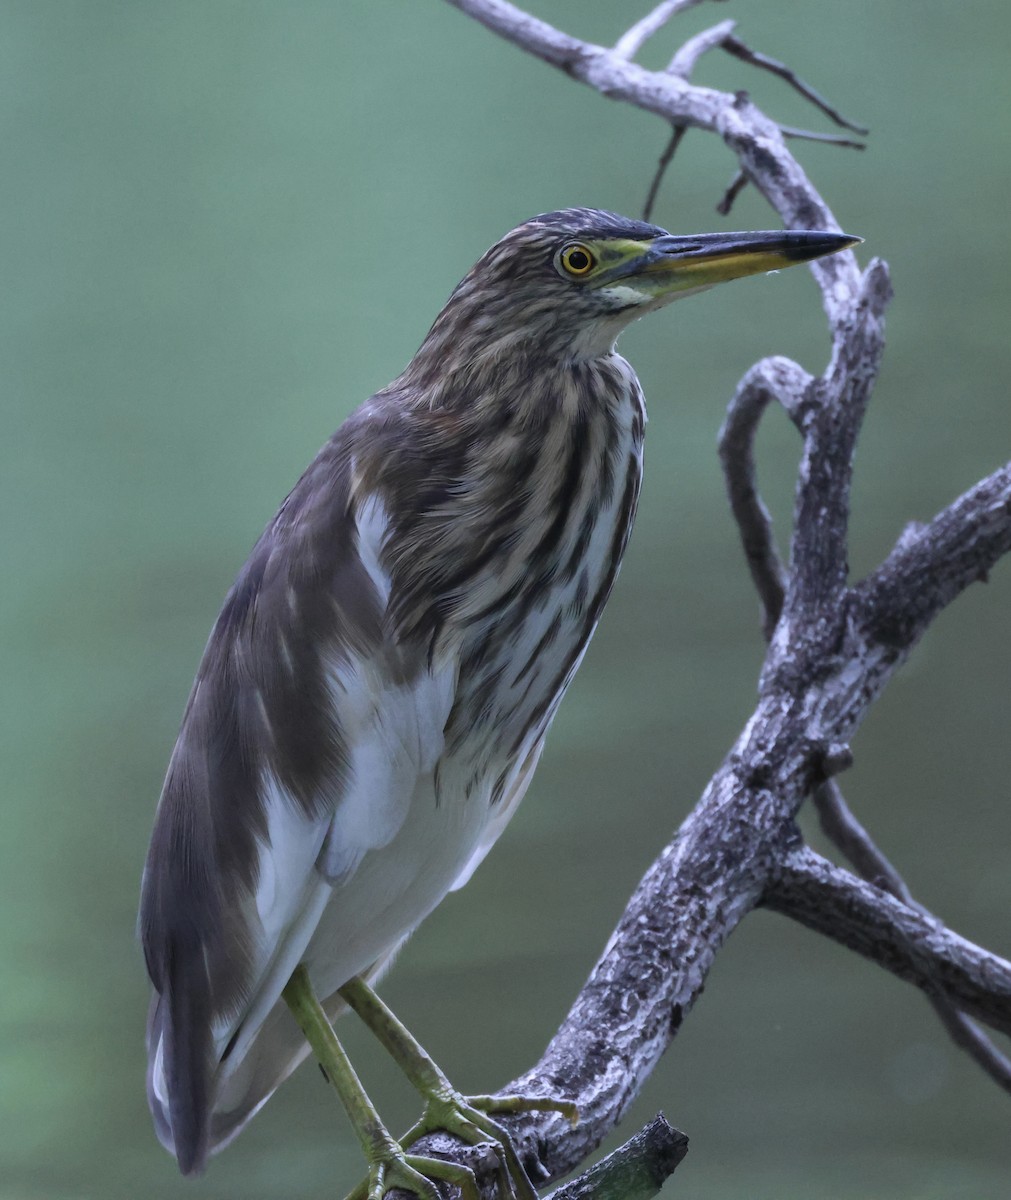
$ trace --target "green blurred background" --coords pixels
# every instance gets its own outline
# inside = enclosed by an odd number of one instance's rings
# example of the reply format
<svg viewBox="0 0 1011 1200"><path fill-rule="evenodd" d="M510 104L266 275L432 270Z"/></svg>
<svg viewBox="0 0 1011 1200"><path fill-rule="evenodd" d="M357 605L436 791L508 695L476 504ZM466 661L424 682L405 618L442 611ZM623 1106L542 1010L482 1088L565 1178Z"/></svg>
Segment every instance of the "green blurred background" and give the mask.
<svg viewBox="0 0 1011 1200"><path fill-rule="evenodd" d="M199 1181L183 1181L152 1135L143 1095L144 971L133 931L139 875L160 781L203 641L234 572L297 474L340 420L409 359L451 287L488 243L528 214L576 203L638 213L666 132L659 120L607 101L498 40L439 0L162 0L5 0L0 9L2 443L4 798L0 859L0 1190L1 1200L276 1200L339 1196L361 1174L357 1148L316 1071L302 1070ZM736 379L756 357L779 351L821 370L828 344L811 276L800 270L708 293L629 330L621 345L642 376L651 411L642 513L619 584L521 814L466 891L450 898L405 951L384 992L463 1088L493 1089L534 1061L593 963L636 880L699 795L751 708L762 650L753 600L724 500L713 440ZM853 572L870 569L909 519L924 519L1010 455L1008 374L1011 8L1002 2L745 0L689 12L643 56L659 66L687 33L734 14L745 41L784 60L874 131L866 153L799 144L798 154L845 227L892 263L896 290L886 362L860 447L854 499ZM949 1044L920 994L777 916L756 913L721 952L704 996L621 1129L625 1136L660 1107L692 1136L691 1153L667 1191L696 1199L987 1198L1011 1195L1011 1103ZM963 934L1008 954L1010 572L1003 566L944 615L858 735L847 794L921 897ZM728 222L712 211L734 167L718 140L690 133L663 185L655 219L676 231L776 225L758 196L746 191ZM781 82L714 55L699 68L698 82L743 88L786 123L826 128ZM536 12L589 39L611 43L648 2L538 0ZM416 1103L361 1030L345 1022L347 1044L395 1127L409 1123ZM798 446L775 414L761 436L763 483L779 518L788 514Z"/></svg>

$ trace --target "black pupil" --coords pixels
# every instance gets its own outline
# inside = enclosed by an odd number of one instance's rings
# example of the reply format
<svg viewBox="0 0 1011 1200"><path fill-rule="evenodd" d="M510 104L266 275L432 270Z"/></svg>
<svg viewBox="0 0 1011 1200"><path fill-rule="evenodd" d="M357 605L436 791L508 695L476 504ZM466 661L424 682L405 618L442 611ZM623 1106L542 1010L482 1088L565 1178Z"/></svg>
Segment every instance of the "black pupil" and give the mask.
<svg viewBox="0 0 1011 1200"><path fill-rule="evenodd" d="M568 262L571 269L578 271L586 270L590 265L590 260L589 256L585 251L579 250L572 250L568 256Z"/></svg>

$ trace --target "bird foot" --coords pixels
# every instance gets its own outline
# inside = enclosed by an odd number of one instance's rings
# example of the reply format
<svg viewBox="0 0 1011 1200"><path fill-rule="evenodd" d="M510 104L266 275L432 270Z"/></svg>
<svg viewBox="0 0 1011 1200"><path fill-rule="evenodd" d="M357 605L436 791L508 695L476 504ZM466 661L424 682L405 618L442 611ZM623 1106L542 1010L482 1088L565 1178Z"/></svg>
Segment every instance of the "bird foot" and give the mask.
<svg viewBox="0 0 1011 1200"><path fill-rule="evenodd" d="M562 1112L574 1126L578 1121L578 1110L571 1101L518 1095L463 1097L426 1052L365 981L358 976L341 987L340 994L389 1051L424 1101L421 1119L395 1144L383 1128L383 1140L376 1144L367 1135L362 1142L369 1146L370 1179L353 1192L347 1200L380 1200L383 1190L395 1185L374 1172L391 1157L429 1175L427 1189L432 1189L431 1178L444 1179L460 1187L468 1200L479 1198L475 1178L471 1170L439 1160L423 1159L402 1152L428 1133L445 1132L472 1146L487 1145L496 1156L498 1191L503 1200L537 1200L537 1193L523 1167L508 1131L490 1117L489 1113L514 1113L533 1110ZM431 1200L430 1191L411 1183L410 1190ZM375 1128L380 1119L371 1107L365 1114ZM447 1170L448 1166L466 1173L456 1179Z"/></svg>
<svg viewBox="0 0 1011 1200"><path fill-rule="evenodd" d="M346 1200L382 1200L386 1193L393 1189L406 1190L422 1200L442 1200L441 1195L432 1180L444 1181L458 1188L464 1200L480 1200L480 1194L474 1173L465 1166L424 1156L407 1154L394 1143L370 1161L367 1178L347 1196Z"/></svg>
<svg viewBox="0 0 1011 1200"><path fill-rule="evenodd" d="M491 1143L499 1162L499 1191L501 1196L516 1200L537 1200L537 1193L520 1160L511 1137L507 1130L487 1114L495 1112L560 1111L575 1125L578 1121L578 1110L572 1102L542 1097L510 1096L483 1096L465 1097L450 1088L443 1087L427 1097L423 1116L400 1140L406 1148L428 1133L444 1131L471 1145Z"/></svg>

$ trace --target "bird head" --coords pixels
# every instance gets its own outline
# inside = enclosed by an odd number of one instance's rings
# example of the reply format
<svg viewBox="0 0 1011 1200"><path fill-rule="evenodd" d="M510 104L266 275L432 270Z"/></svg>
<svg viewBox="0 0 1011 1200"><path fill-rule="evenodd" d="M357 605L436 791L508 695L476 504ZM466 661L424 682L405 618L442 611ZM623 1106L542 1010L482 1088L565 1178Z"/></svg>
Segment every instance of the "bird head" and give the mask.
<svg viewBox="0 0 1011 1200"><path fill-rule="evenodd" d="M486 252L456 288L428 336L432 349L453 358L484 362L512 355L562 361L597 357L609 353L619 332L635 319L680 298L736 278L776 270L842 250L862 240L842 233L815 231L773 231L672 235L659 227L604 211L579 208L543 214L519 225Z"/></svg>

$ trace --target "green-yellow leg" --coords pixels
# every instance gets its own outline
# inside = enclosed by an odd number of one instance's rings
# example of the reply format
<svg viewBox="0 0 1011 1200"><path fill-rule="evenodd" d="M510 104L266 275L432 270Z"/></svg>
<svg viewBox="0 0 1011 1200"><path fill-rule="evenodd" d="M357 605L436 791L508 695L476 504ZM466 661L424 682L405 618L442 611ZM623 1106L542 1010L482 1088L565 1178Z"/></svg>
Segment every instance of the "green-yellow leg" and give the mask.
<svg viewBox="0 0 1011 1200"><path fill-rule="evenodd" d="M486 1114L493 1112L515 1112L529 1110L552 1110L562 1112L574 1125L578 1120L578 1110L573 1103L551 1098L518 1096L500 1097L488 1096L464 1097L454 1089L445 1075L406 1028L364 980L355 977L340 989L340 995L368 1026L392 1056L425 1102L423 1116L400 1140L405 1147L427 1133L443 1129L471 1145L489 1141L496 1145L502 1166L504 1190L522 1200L536 1200L536 1192L524 1170L507 1131ZM363 1200L364 1193L360 1187L348 1200Z"/></svg>
<svg viewBox="0 0 1011 1200"><path fill-rule="evenodd" d="M480 1200L474 1174L465 1167L426 1157L407 1154L383 1124L338 1039L312 987L306 969L300 964L284 989L283 996L344 1106L367 1159L368 1177L363 1194L371 1200L380 1200L390 1188L404 1188L424 1200L441 1200L432 1182L432 1178L444 1180L460 1188L465 1198Z"/></svg>

